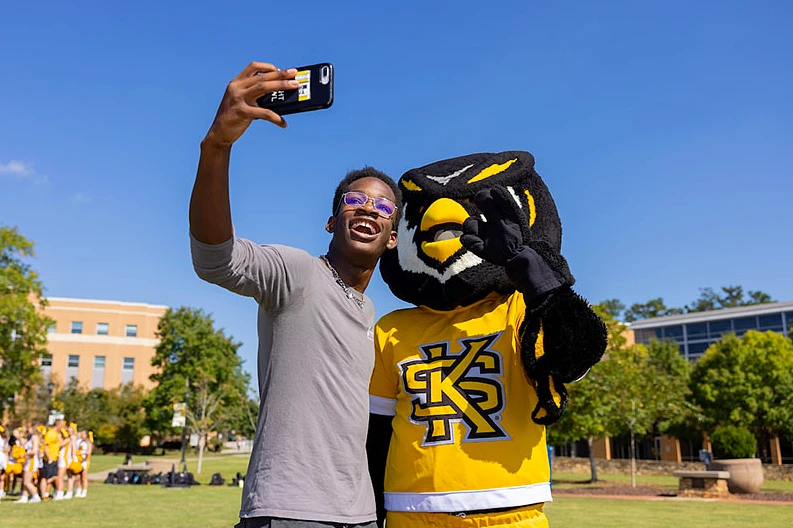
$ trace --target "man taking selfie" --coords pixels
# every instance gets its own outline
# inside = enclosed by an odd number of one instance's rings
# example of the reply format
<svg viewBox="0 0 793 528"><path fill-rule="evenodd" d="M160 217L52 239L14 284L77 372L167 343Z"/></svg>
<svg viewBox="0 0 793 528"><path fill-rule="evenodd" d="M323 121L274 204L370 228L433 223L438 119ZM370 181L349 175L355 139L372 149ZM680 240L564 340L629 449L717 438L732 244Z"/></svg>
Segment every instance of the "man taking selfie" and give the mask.
<svg viewBox="0 0 793 528"><path fill-rule="evenodd" d="M382 252L397 245L396 229L401 205L399 190L391 178L370 167L349 173L336 187L330 216L324 228L331 236L327 253L319 258L295 248L279 245L259 245L234 235L229 202L229 160L232 146L254 120L264 120L285 128L286 121L274 111L258 107L255 100L270 93L297 88L296 69L280 70L270 64L253 62L229 83L211 127L203 140L189 214L193 265L200 278L241 295L252 297L259 304L258 329L259 336L258 373L261 403L253 449L243 489L239 528L375 526L375 502L368 473L365 447L369 409L368 386L374 362L373 347L374 310L370 299L363 295Z"/></svg>

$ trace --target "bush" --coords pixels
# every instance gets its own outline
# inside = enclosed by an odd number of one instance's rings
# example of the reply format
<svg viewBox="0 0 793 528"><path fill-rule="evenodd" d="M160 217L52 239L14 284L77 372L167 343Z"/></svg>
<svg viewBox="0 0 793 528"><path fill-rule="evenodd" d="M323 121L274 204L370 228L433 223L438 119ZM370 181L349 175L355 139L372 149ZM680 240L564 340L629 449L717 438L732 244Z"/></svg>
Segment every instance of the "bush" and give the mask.
<svg viewBox="0 0 793 528"><path fill-rule="evenodd" d="M755 438L751 432L745 427L738 427L729 425L720 427L712 434L711 441L715 458L724 459L751 458L755 456L757 447L757 443Z"/></svg>

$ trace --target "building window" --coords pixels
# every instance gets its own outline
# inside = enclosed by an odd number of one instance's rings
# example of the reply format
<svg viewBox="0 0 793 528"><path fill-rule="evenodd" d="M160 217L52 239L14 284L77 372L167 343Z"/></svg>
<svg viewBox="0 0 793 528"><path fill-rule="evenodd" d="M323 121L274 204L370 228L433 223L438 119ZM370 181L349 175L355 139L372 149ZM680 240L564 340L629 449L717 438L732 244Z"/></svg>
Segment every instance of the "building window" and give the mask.
<svg viewBox="0 0 793 528"><path fill-rule="evenodd" d="M686 331L688 339L696 339L707 338L708 336L707 323L693 323L686 325Z"/></svg>
<svg viewBox="0 0 793 528"><path fill-rule="evenodd" d="M727 333L732 331L731 320L722 320L718 321L713 321L709 322L709 333L711 339L719 339L723 333Z"/></svg>
<svg viewBox="0 0 793 528"><path fill-rule="evenodd" d="M109 331L109 324L107 323L99 322L101 323L97 323L96 330L97 335L108 335Z"/></svg>
<svg viewBox="0 0 793 528"><path fill-rule="evenodd" d="M71 333L74 334L82 334L83 323L80 321L72 321L71 324Z"/></svg>
<svg viewBox="0 0 793 528"><path fill-rule="evenodd" d="M44 379L44 380L48 380L51 376L52 366L52 354L42 354L40 361L40 371Z"/></svg>
<svg viewBox="0 0 793 528"><path fill-rule="evenodd" d="M762 315L758 317L758 323L759 321L758 329L762 331L771 330L775 332L783 332L782 316L781 312L776 314Z"/></svg>
<svg viewBox="0 0 793 528"><path fill-rule="evenodd" d="M125 330L125 336L128 337L137 337L137 325L126 325Z"/></svg>
<svg viewBox="0 0 793 528"><path fill-rule="evenodd" d="M68 355L67 366L65 380L67 386L71 385L72 380L76 380L78 376L79 366L79 355Z"/></svg>
<svg viewBox="0 0 793 528"><path fill-rule="evenodd" d="M104 388L104 375L106 359L106 356L94 356L94 364L92 373L91 384L91 389Z"/></svg>
<svg viewBox="0 0 793 528"><path fill-rule="evenodd" d="M696 357L702 356L712 343L708 342L704 342L700 343L688 343L688 355L689 359L698 358Z"/></svg>
<svg viewBox="0 0 793 528"><path fill-rule="evenodd" d="M740 337L748 330L753 330L757 328L757 322L756 317L745 317L743 318L737 318L733 320L733 324L736 335Z"/></svg>
<svg viewBox="0 0 793 528"><path fill-rule="evenodd" d="M47 329L47 333L56 333L56 323L54 322L50 324Z"/></svg>
<svg viewBox="0 0 793 528"><path fill-rule="evenodd" d="M134 376L134 358L129 357L125 357L123 360L122 374L121 379L122 383L132 383Z"/></svg>
<svg viewBox="0 0 793 528"><path fill-rule="evenodd" d="M635 334L637 343L648 344L652 340L656 338L655 330L651 329L638 329Z"/></svg>
<svg viewBox="0 0 793 528"><path fill-rule="evenodd" d="M674 339L679 342L683 342L683 328L681 324L676 326L664 327L664 339Z"/></svg>

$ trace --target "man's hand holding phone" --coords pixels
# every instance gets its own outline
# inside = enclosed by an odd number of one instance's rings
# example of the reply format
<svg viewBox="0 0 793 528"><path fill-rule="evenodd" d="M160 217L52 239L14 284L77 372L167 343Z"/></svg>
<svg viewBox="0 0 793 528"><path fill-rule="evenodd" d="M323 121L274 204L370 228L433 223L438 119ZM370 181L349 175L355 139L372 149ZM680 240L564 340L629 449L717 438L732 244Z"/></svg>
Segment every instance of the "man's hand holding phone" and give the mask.
<svg viewBox="0 0 793 528"><path fill-rule="evenodd" d="M296 90L300 84L295 78L297 69L280 70L270 63L252 62L229 83L212 124L203 142L205 146L228 148L244 133L253 120L259 119L271 122L283 128L287 126L286 121L278 114L272 110L258 106L256 100L266 95L279 91Z"/></svg>

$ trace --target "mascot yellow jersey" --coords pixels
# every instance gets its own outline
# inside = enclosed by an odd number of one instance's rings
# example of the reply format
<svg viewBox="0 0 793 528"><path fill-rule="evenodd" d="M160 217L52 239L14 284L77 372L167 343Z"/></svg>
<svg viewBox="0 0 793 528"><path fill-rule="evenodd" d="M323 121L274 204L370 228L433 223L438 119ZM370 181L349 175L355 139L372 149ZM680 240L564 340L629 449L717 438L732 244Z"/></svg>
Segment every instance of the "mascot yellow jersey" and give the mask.
<svg viewBox="0 0 793 528"><path fill-rule="evenodd" d="M420 307L393 312L379 320L375 333L376 361L370 388L372 413L395 416L392 425L395 439L387 459L385 486L385 507L391 511L464 511L499 508L550 501L549 469L544 429L527 419L527 410L536 407L537 396L524 371L517 350L519 346L518 333L525 311L522 294L516 292L509 296L495 293L478 302L460 309L439 311ZM449 472L438 468L455 468Z"/></svg>

